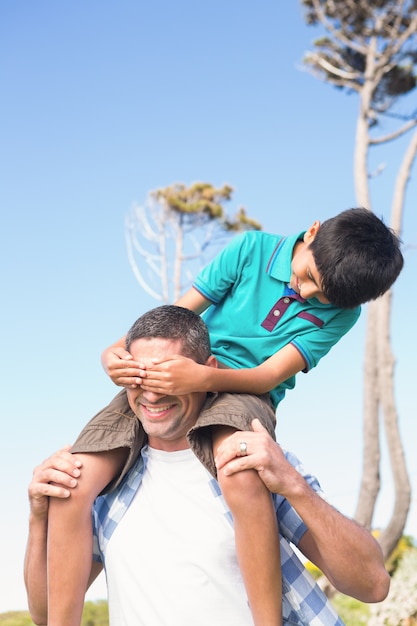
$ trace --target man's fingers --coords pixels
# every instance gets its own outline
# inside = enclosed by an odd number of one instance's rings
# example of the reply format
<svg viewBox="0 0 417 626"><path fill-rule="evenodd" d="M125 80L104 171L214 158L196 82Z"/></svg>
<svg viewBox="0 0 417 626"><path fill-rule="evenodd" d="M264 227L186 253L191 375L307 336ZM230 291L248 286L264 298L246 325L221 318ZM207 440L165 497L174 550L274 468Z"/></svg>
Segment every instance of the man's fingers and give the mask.
<svg viewBox="0 0 417 626"><path fill-rule="evenodd" d="M72 476L78 478L80 475L80 469L82 465L81 461L74 455L68 452L64 453L59 453L46 460L39 466L34 469L33 476L34 480L41 482L47 482L54 479L49 476L57 471L63 474Z"/></svg>
<svg viewBox="0 0 417 626"><path fill-rule="evenodd" d="M28 490L29 498L33 501L41 500L46 497L68 498L71 494L71 490L77 486L77 480L66 472L55 469L49 468L47 469L39 470L34 476L32 481L29 486Z"/></svg>
<svg viewBox="0 0 417 626"><path fill-rule="evenodd" d="M71 494L70 490L60 485L56 485L51 483L37 483L30 486L29 489L29 497L33 500L42 499L45 497L49 497L68 498Z"/></svg>
<svg viewBox="0 0 417 626"><path fill-rule="evenodd" d="M30 488L32 487L43 493L43 486L52 483L62 485L66 487L73 488L77 486L77 479L68 472L79 475L80 473L77 468L70 469L67 471L63 471L56 469L49 468L47 469L41 470L34 474Z"/></svg>
<svg viewBox="0 0 417 626"><path fill-rule="evenodd" d="M234 459L227 462L219 469L223 471L224 475L229 476L233 475L235 473L249 469L253 469L253 463L248 460L247 457L238 457Z"/></svg>
<svg viewBox="0 0 417 626"><path fill-rule="evenodd" d="M82 463L77 456L70 453L71 446L67 445L46 460L40 465L34 469L32 480L29 486L29 496L39 498L48 495L54 495L60 497L69 497L61 491L67 488L71 489L77 486L77 479L80 476ZM49 486L50 482L55 484L55 489L51 490Z"/></svg>
<svg viewBox="0 0 417 626"><path fill-rule="evenodd" d="M263 432L268 433L267 429L264 427L258 418L254 418L256 419L252 420L251 424L254 432Z"/></svg>

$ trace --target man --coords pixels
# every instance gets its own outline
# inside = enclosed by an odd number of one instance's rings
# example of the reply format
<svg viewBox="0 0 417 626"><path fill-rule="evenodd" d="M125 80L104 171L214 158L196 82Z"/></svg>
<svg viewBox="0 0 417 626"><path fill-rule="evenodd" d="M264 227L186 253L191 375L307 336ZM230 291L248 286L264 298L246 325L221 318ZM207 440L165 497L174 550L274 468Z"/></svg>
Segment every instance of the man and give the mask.
<svg viewBox="0 0 417 626"><path fill-rule="evenodd" d="M200 415L210 409L212 398L202 391L173 397L139 388L128 389L129 403L148 435L148 445L117 490L97 499L93 512L96 547L89 582L97 576L104 564L108 584L110 623L118 626L131 624L147 626L195 625L250 626L253 622L237 560L232 521L216 481L191 451L188 438ZM271 492L282 536L280 540L283 589L283 622L289 624L342 625L325 596L310 577L290 546L290 540L324 572L336 588L363 601L374 602L382 600L388 592L389 581L378 545L368 532L336 511L320 497L317 481L311 476L301 474L298 459L282 451L255 419L253 432L235 433L220 446L216 458L218 471L235 480L244 472L257 472ZM35 471L30 487L31 517L25 572L30 609L35 623L47 624L46 573L47 496L75 497L74 478L79 472L74 457L63 451ZM187 309L165 305L147 313L134 324L127 336L127 346L134 359L149 361L179 354L216 368L205 324L201 318ZM103 472L106 465L106 454L102 453Z"/></svg>

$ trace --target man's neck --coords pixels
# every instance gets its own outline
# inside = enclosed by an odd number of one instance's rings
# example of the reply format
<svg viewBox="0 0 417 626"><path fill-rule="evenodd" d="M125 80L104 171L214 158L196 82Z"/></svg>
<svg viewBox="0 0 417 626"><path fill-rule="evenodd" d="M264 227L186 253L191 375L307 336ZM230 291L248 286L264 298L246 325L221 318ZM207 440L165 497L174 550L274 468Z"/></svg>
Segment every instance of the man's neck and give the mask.
<svg viewBox="0 0 417 626"><path fill-rule="evenodd" d="M187 439L185 438L178 440L168 441L170 440L163 440L153 437L149 437L148 442L149 447L158 450L169 452L174 452L182 450L189 449L190 446Z"/></svg>

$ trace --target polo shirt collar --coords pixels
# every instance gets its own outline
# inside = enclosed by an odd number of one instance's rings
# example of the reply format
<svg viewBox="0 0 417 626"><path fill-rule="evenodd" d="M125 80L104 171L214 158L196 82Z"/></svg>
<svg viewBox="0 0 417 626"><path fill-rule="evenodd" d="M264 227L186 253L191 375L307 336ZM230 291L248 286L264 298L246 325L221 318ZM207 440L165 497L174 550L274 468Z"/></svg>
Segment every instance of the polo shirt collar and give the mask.
<svg viewBox="0 0 417 626"><path fill-rule="evenodd" d="M283 282L284 283L289 283L291 276L291 265L294 247L297 242L298 241L302 240L306 231L302 231L301 233L281 238L278 242L268 262L266 270L267 274L274 278Z"/></svg>

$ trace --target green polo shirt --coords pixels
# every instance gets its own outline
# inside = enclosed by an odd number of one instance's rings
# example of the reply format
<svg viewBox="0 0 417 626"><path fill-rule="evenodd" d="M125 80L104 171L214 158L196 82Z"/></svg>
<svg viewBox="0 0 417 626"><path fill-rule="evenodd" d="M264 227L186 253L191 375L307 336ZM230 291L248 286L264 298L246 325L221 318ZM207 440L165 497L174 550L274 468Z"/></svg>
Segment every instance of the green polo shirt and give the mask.
<svg viewBox="0 0 417 626"><path fill-rule="evenodd" d="M249 231L234 238L197 277L193 286L207 299L213 303L205 313L204 318L209 329L213 353L220 361L235 369L256 367L288 344L292 344L304 357L306 372L317 365L319 361L356 322L360 314L360 307L352 310L338 308L330 304L322 304L315 298L304 300L289 287L293 250L295 243L303 238L304 233L286 237L255 231ZM295 375L271 390L271 396L275 406L283 399L286 390L295 387Z"/></svg>

